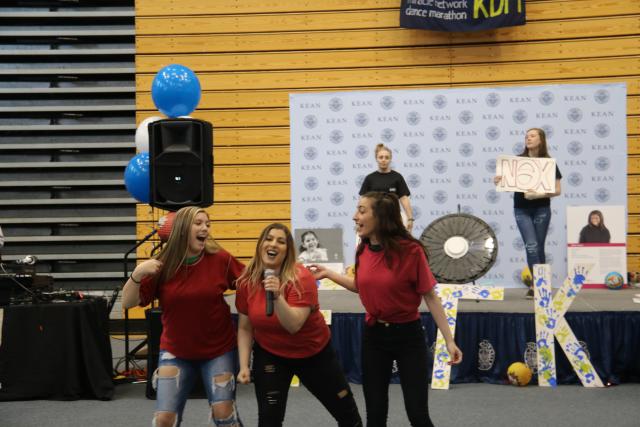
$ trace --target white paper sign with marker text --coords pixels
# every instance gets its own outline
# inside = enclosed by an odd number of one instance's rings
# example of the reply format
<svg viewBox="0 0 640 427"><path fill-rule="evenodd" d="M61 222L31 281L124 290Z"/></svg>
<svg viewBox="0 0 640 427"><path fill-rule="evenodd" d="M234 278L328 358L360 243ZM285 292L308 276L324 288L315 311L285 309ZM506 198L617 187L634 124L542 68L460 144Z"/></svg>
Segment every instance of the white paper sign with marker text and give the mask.
<svg viewBox="0 0 640 427"><path fill-rule="evenodd" d="M556 163L555 159L549 158L541 158L500 155L497 159L496 164L496 176L503 177L496 187L496 191L507 192L525 192L532 191L538 193L554 193L556 188L555 186L556 174Z"/></svg>

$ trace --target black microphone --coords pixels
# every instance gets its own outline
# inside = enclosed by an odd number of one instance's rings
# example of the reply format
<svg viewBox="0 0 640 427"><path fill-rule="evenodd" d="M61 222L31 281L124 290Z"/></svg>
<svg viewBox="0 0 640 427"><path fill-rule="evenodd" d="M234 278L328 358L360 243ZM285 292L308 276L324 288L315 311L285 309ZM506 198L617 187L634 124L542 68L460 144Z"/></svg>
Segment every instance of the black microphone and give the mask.
<svg viewBox="0 0 640 427"><path fill-rule="evenodd" d="M274 307L274 293L271 291L266 291L266 316L271 316L273 315ZM276 275L276 271L272 269L265 269L263 275L264 279L275 276Z"/></svg>

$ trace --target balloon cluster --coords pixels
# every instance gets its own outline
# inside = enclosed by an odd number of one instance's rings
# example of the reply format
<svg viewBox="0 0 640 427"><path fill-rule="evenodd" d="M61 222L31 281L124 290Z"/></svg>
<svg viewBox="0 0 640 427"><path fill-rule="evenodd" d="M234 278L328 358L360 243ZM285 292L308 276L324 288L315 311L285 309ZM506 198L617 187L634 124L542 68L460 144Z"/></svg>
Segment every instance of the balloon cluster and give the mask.
<svg viewBox="0 0 640 427"><path fill-rule="evenodd" d="M190 68L177 64L172 64L162 68L156 75L153 81L151 90L152 98L157 109L169 118L191 118L187 116L197 107L201 97L201 85L196 75ZM152 116L143 120L138 127L135 134L135 141L138 154L131 159L124 172L124 180L127 191L138 201L142 203L149 203L150 199L149 135L148 127L150 123L161 120L161 116Z"/></svg>

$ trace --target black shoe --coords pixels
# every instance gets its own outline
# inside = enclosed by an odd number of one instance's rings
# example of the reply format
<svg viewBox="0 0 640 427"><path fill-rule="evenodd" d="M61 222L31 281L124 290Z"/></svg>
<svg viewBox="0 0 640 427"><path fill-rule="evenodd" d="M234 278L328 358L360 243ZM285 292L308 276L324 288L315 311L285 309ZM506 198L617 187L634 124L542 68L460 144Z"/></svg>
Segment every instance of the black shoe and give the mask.
<svg viewBox="0 0 640 427"><path fill-rule="evenodd" d="M529 288L525 296L528 299L533 299L534 297L534 292L533 288Z"/></svg>

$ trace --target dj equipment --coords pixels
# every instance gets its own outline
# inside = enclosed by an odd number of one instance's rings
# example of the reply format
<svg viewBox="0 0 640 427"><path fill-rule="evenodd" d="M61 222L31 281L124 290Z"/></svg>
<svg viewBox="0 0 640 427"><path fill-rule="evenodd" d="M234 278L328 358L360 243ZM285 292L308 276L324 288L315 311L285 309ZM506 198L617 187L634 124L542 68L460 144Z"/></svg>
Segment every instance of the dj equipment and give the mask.
<svg viewBox="0 0 640 427"><path fill-rule="evenodd" d="M491 267L495 262L498 251L498 242L492 229L486 222L472 215L460 213L443 216L435 220L425 229L420 238L421 243L426 247L429 258L429 265L436 279L441 283L465 284L473 282L488 272Z"/></svg>
<svg viewBox="0 0 640 427"><path fill-rule="evenodd" d="M35 267L35 263L30 263L24 262L24 259L20 260L16 260L12 262L8 262L0 263L0 273L7 274L11 274L21 276L26 275L31 276L36 274Z"/></svg>
<svg viewBox="0 0 640 427"><path fill-rule="evenodd" d="M0 306L4 306L12 304L18 304L47 301L54 299L44 294L51 291L53 287L53 276L29 274L17 274L10 272L4 272L0 274ZM5 264L2 270L7 271Z"/></svg>

